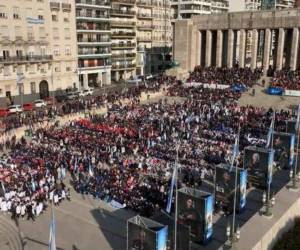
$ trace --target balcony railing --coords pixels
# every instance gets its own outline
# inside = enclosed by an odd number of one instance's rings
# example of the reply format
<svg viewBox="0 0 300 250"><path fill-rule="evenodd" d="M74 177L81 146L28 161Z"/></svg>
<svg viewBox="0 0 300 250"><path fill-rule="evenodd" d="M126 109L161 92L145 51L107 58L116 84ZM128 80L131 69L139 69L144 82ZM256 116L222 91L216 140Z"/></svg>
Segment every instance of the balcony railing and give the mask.
<svg viewBox="0 0 300 250"><path fill-rule="evenodd" d="M72 8L71 4L63 3L62 4L62 10L65 12L71 12L71 6Z"/></svg>
<svg viewBox="0 0 300 250"><path fill-rule="evenodd" d="M136 12L131 10L125 10L113 9L111 10L111 14L112 16L123 15L130 16L134 16Z"/></svg>
<svg viewBox="0 0 300 250"><path fill-rule="evenodd" d="M98 18L102 19L105 18L109 18L109 15L104 15L90 14L77 12L76 15L76 17L89 18Z"/></svg>
<svg viewBox="0 0 300 250"><path fill-rule="evenodd" d="M113 63L112 68L112 70L123 70L133 68L137 67L136 66L136 64L121 65L114 65Z"/></svg>
<svg viewBox="0 0 300 250"><path fill-rule="evenodd" d="M0 63L9 63L26 62L34 62L45 61L49 61L53 60L53 56L51 55L36 55L32 56L26 55L28 56L20 56L8 57L6 58L0 57Z"/></svg>
<svg viewBox="0 0 300 250"><path fill-rule="evenodd" d="M152 40L152 38L150 37L139 37L138 36L137 41L142 42L151 42Z"/></svg>
<svg viewBox="0 0 300 250"><path fill-rule="evenodd" d="M115 3L119 3L131 5L134 5L136 1L134 0L111 0L111 2Z"/></svg>
<svg viewBox="0 0 300 250"><path fill-rule="evenodd" d="M152 6L152 2L150 1L142 1L138 0L136 4L137 4L137 6L153 7Z"/></svg>
<svg viewBox="0 0 300 250"><path fill-rule="evenodd" d="M120 31L118 32L113 32L111 36L114 37L131 37L136 35L136 33L134 32L126 32Z"/></svg>
<svg viewBox="0 0 300 250"><path fill-rule="evenodd" d="M60 9L60 3L58 2L50 2L50 9L52 10L59 11Z"/></svg>
<svg viewBox="0 0 300 250"><path fill-rule="evenodd" d="M110 39L109 38L97 39L86 38L82 38L77 40L79 41L77 42L82 43L97 43L106 42L110 42Z"/></svg>
<svg viewBox="0 0 300 250"><path fill-rule="evenodd" d="M112 53L109 51L85 51L79 50L78 53L79 56L84 55L106 55Z"/></svg>
<svg viewBox="0 0 300 250"><path fill-rule="evenodd" d="M124 54L113 54L112 57L114 59L120 58L118 59L131 58L136 57L136 54L134 53L126 53Z"/></svg>
<svg viewBox="0 0 300 250"><path fill-rule="evenodd" d="M124 21L120 22L117 22L111 21L110 26L113 27L135 27L136 25L136 23L134 22L122 22Z"/></svg>
<svg viewBox="0 0 300 250"><path fill-rule="evenodd" d="M138 28L138 30L153 30L154 28L154 26L152 25L140 25L136 28Z"/></svg>
<svg viewBox="0 0 300 250"><path fill-rule="evenodd" d="M127 43L123 44L125 43L116 43L118 44L114 43L116 44L111 44L111 48L113 49L114 48L133 48L137 45L135 43L131 43L125 44Z"/></svg>
<svg viewBox="0 0 300 250"><path fill-rule="evenodd" d="M94 5L97 6L110 6L110 2L109 1L97 0L76 0L76 4Z"/></svg>
<svg viewBox="0 0 300 250"><path fill-rule="evenodd" d="M77 28L77 30L93 31L110 31L110 30L109 26L96 26L92 28L89 28L85 26L78 25Z"/></svg>
<svg viewBox="0 0 300 250"><path fill-rule="evenodd" d="M154 17L150 14L140 13L139 12L137 16L139 17L137 18L147 19L151 19Z"/></svg>

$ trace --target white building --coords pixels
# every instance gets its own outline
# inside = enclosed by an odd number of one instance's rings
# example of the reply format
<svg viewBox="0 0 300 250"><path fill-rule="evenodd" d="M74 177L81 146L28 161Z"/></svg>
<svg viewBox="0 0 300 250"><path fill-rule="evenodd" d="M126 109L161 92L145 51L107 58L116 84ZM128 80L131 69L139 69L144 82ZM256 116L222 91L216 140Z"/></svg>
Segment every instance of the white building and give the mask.
<svg viewBox="0 0 300 250"><path fill-rule="evenodd" d="M54 0L50 2L46 0L1 0L0 5L0 48L1 52L0 59L0 100L10 100L16 103L23 103L38 98L44 98L48 97L58 89L65 89L69 87L76 87L78 82L76 73L77 63L76 33L75 30L75 6L73 1Z"/></svg>

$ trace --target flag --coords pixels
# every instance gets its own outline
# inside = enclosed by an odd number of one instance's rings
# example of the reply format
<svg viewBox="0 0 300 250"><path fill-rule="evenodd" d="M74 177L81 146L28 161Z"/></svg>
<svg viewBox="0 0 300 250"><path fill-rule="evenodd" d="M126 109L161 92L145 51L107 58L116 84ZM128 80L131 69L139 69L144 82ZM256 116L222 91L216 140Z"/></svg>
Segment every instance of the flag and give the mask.
<svg viewBox="0 0 300 250"><path fill-rule="evenodd" d="M167 206L166 210L169 214L171 210L171 209L173 194L175 184L176 186L177 174L177 164L175 164L172 176L171 184L169 193Z"/></svg>
<svg viewBox="0 0 300 250"><path fill-rule="evenodd" d="M267 137L266 149L267 148L270 146L273 132L274 132L274 128L275 116L275 112L274 112L270 126Z"/></svg>
<svg viewBox="0 0 300 250"><path fill-rule="evenodd" d="M1 186L4 193L6 193L5 187L3 183L3 181L1 181Z"/></svg>
<svg viewBox="0 0 300 250"><path fill-rule="evenodd" d="M52 208L52 217L50 226L50 230L49 243L48 250L56 250L56 242L55 238L56 228L54 216L54 211Z"/></svg>
<svg viewBox="0 0 300 250"><path fill-rule="evenodd" d="M90 160L89 165L89 174L92 178L94 175L92 167L92 164Z"/></svg>
<svg viewBox="0 0 300 250"><path fill-rule="evenodd" d="M231 163L230 171L232 170L234 163L236 157L237 157L239 149L239 144L238 139L239 139L237 135L235 139L235 145L234 143L233 149Z"/></svg>
<svg viewBox="0 0 300 250"><path fill-rule="evenodd" d="M78 168L78 159L76 156L74 166L74 172L76 172Z"/></svg>
<svg viewBox="0 0 300 250"><path fill-rule="evenodd" d="M300 118L300 105L298 105L297 116L297 118L295 126L296 134L299 128Z"/></svg>

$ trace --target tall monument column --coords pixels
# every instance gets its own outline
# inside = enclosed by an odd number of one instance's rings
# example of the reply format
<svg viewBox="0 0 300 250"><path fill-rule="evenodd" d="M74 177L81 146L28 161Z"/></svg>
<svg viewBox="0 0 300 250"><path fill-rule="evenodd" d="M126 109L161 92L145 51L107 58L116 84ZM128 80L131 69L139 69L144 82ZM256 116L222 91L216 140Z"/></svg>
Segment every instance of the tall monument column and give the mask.
<svg viewBox="0 0 300 250"><path fill-rule="evenodd" d="M270 63L270 54L271 44L271 40L272 34L271 36L271 31L268 27L265 31L264 47L263 60L263 68L265 76L269 67Z"/></svg>
<svg viewBox="0 0 300 250"><path fill-rule="evenodd" d="M202 43L202 33L198 30L197 29L196 36L196 61L195 61L197 66L201 64L201 59Z"/></svg>
<svg viewBox="0 0 300 250"><path fill-rule="evenodd" d="M285 40L285 30L282 28L280 28L279 31L278 42L277 51L276 66L276 70L280 70L282 69L283 61L284 44Z"/></svg>
<svg viewBox="0 0 300 250"><path fill-rule="evenodd" d="M298 53L299 43L299 30L296 26L296 28L293 28L293 32L291 48L291 55L290 66L291 70L296 70L297 64L297 58L299 57Z"/></svg>
<svg viewBox="0 0 300 250"><path fill-rule="evenodd" d="M207 30L206 33L206 48L205 65L206 67L210 67L211 65L211 58L212 42L212 32L211 30Z"/></svg>
<svg viewBox="0 0 300 250"><path fill-rule="evenodd" d="M240 35L239 52L239 66L243 68L245 67L245 57L246 37L247 31L246 33L245 29L241 29L240 31Z"/></svg>
<svg viewBox="0 0 300 250"><path fill-rule="evenodd" d="M227 66L228 68L232 68L233 64L233 53L234 37L234 31L231 29L229 29L228 32L228 43L227 54L228 52L227 57Z"/></svg>
<svg viewBox="0 0 300 250"><path fill-rule="evenodd" d="M218 67L222 67L222 57L223 41L223 32L222 30L218 30L217 33L217 43L216 60L216 66Z"/></svg>
<svg viewBox="0 0 300 250"><path fill-rule="evenodd" d="M255 69L257 66L257 59L258 43L258 31L257 29L253 29L252 31L252 35L251 52L251 69Z"/></svg>

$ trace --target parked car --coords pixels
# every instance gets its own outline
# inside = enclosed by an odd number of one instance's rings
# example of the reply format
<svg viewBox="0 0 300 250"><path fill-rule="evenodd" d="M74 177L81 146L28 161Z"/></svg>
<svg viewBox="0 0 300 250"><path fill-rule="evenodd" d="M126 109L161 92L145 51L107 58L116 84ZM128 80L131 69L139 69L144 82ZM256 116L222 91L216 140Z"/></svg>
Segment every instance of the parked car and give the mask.
<svg viewBox="0 0 300 250"><path fill-rule="evenodd" d="M23 110L26 111L32 111L34 109L34 105L31 103L25 103L27 104L23 104Z"/></svg>
<svg viewBox="0 0 300 250"><path fill-rule="evenodd" d="M82 97L89 96L93 95L93 89L85 89L81 91L80 90L79 96Z"/></svg>
<svg viewBox="0 0 300 250"><path fill-rule="evenodd" d="M0 108L0 117L5 117L10 114L9 113L9 112L7 108Z"/></svg>
<svg viewBox="0 0 300 250"><path fill-rule="evenodd" d="M47 106L46 102L44 100L40 99L36 100L34 102L35 107L38 108L43 108Z"/></svg>
<svg viewBox="0 0 300 250"><path fill-rule="evenodd" d="M8 110L10 114L20 113L23 112L23 107L22 109L21 105L12 105L8 107Z"/></svg>

